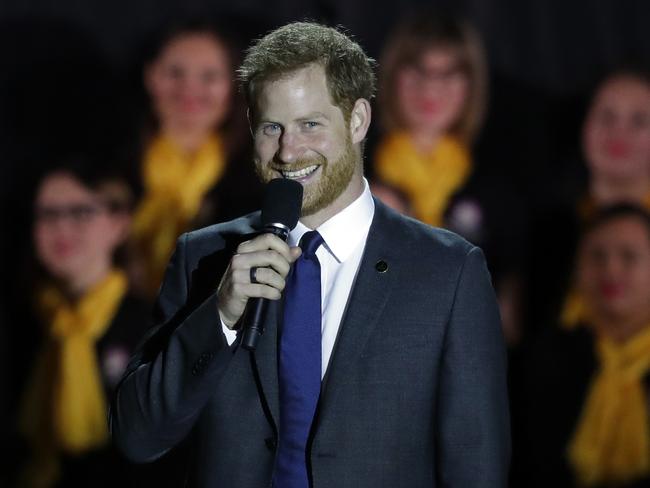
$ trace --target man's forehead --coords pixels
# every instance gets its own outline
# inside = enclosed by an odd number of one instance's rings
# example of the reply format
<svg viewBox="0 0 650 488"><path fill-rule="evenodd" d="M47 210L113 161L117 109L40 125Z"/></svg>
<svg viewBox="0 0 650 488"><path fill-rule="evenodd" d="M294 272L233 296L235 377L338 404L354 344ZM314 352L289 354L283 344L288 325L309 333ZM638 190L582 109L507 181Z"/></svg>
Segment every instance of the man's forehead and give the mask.
<svg viewBox="0 0 650 488"><path fill-rule="evenodd" d="M287 110L292 109L298 118L316 114L331 116L331 112L339 109L332 99L323 68L318 65L313 66L309 65L302 68L271 79L266 79L257 86L254 104L250 109L258 114L271 110Z"/></svg>
<svg viewBox="0 0 650 488"><path fill-rule="evenodd" d="M311 63L289 71L270 75L260 80L257 84L257 94L258 98L264 93L276 89L281 86L291 83L307 82L313 85L313 87L323 87L327 88L327 78L324 67L317 63Z"/></svg>

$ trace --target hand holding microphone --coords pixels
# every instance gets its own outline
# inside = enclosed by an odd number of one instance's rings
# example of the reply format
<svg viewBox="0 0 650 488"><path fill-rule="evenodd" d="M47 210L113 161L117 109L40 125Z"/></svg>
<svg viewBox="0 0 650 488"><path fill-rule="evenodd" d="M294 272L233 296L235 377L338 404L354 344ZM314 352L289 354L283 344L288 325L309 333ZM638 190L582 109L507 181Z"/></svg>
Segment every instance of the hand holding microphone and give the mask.
<svg viewBox="0 0 650 488"><path fill-rule="evenodd" d="M248 349L255 349L257 341L263 332L263 320L267 301L280 299L291 264L302 254L299 247L290 248L286 243L289 231L295 227L299 218L302 201L302 185L292 180L284 179L274 179L267 185L262 213L263 232L255 238L240 244L225 273L218 288L218 310L222 321L228 328L234 328L241 323L244 327L242 345Z"/></svg>

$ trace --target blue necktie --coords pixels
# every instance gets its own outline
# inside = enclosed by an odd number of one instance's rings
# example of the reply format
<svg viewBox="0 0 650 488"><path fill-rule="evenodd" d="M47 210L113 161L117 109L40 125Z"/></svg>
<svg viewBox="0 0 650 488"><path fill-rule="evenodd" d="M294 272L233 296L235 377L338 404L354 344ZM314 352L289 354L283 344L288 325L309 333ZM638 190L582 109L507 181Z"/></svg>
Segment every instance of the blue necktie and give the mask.
<svg viewBox="0 0 650 488"><path fill-rule="evenodd" d="M321 381L321 292L320 265L315 253L324 240L317 231L310 231L304 234L300 242L302 254L294 264L287 280L285 291L283 325L279 349L279 379L280 413L279 445L272 485L276 488L309 488L306 461L306 444L320 393Z"/></svg>

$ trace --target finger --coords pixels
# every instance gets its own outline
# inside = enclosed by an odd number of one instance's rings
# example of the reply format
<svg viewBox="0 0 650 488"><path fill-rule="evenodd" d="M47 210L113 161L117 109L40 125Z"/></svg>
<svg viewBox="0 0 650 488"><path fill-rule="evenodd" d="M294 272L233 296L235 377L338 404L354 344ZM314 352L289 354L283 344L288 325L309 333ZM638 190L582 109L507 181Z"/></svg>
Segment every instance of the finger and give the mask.
<svg viewBox="0 0 650 488"><path fill-rule="evenodd" d="M291 260L292 263L299 258L302 253L302 249L300 247L296 246L297 247L292 247L290 248Z"/></svg>
<svg viewBox="0 0 650 488"><path fill-rule="evenodd" d="M285 288L285 278L271 268L258 267L249 269L256 269L255 276L257 284L259 284L263 284L271 286L281 291ZM245 270L236 270L233 279L237 282L246 284L247 283L256 284L250 280L251 276L250 272L247 274Z"/></svg>
<svg viewBox="0 0 650 488"><path fill-rule="evenodd" d="M255 290L256 296L273 300L277 300L281 298L281 294L280 290L270 286L258 284L250 286L260 287Z"/></svg>
<svg viewBox="0 0 650 488"><path fill-rule="evenodd" d="M240 254L236 254L231 261L231 267L233 271L242 270L249 274L250 267L258 267L262 268L271 267L283 277L287 275L290 268L290 263L294 260L289 261L283 256L274 250L259 251ZM244 281L250 281L248 278Z"/></svg>
<svg viewBox="0 0 650 488"><path fill-rule="evenodd" d="M287 243L278 237L269 233L258 235L253 239L244 242L239 245L237 249L237 253L247 253L265 250L269 249L277 252L284 256L288 262L291 258L290 248Z"/></svg>
<svg viewBox="0 0 650 488"><path fill-rule="evenodd" d="M233 285L233 289L238 296L245 297L245 299L254 298L265 298L273 300L278 300L281 296L281 290L265 284L253 284L249 283L247 284L237 284Z"/></svg>

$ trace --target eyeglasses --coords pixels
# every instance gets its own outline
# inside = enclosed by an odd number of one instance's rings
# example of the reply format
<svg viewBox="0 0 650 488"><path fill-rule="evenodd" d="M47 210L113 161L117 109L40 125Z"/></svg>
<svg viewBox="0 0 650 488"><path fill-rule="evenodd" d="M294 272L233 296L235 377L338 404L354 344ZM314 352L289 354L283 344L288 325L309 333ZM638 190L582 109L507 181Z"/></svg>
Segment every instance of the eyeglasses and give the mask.
<svg viewBox="0 0 650 488"><path fill-rule="evenodd" d="M465 71L461 66L453 65L445 69L441 69L427 68L418 64L414 64L403 67L403 69L406 76L406 81L412 83L437 82L447 83L456 81L461 79L466 75Z"/></svg>
<svg viewBox="0 0 650 488"><path fill-rule="evenodd" d="M103 211L108 210L105 206L89 204L75 204L71 205L49 206L37 207L35 211L35 221L40 224L51 225L60 221L66 220L76 225L83 225L88 223Z"/></svg>

